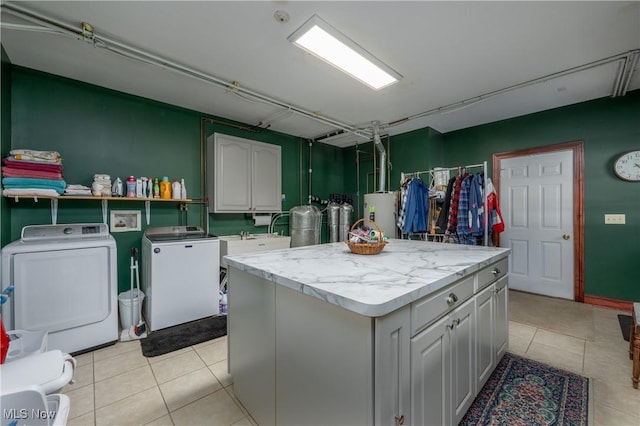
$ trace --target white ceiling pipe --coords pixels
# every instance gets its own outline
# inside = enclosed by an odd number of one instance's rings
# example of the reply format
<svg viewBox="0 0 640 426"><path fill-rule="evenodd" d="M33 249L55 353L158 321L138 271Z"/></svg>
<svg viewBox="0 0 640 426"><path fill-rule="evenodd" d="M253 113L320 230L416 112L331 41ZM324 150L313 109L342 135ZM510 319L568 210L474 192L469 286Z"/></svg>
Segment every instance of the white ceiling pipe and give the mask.
<svg viewBox="0 0 640 426"><path fill-rule="evenodd" d="M623 74L623 79L621 84L621 88L617 96L624 96L626 93L636 66L640 52L640 51L634 51L629 53L631 53L631 57L626 60L624 69Z"/></svg>
<svg viewBox="0 0 640 426"><path fill-rule="evenodd" d="M623 53L558 72L501 89L461 101L413 115L391 122L387 126L391 126L411 120L445 112L449 112L458 108L462 108L485 100L492 97L518 89L526 87L560 77L617 61L623 61L629 54L633 53L637 54L640 50L639 48L638 49Z"/></svg>
<svg viewBox="0 0 640 426"><path fill-rule="evenodd" d="M233 91L248 95L267 104L290 111L296 114L345 131L367 140L371 140L371 135L366 131L331 118L322 116L318 114L267 96L240 86L235 82L230 82L185 66L168 59L153 54L108 37L97 35L92 32L90 41L93 41L94 45L125 56L131 59L139 60L187 76ZM71 35L79 39L87 40L86 35L82 30L64 22L38 13L12 3L0 5L3 11L24 19L58 31L64 34Z"/></svg>

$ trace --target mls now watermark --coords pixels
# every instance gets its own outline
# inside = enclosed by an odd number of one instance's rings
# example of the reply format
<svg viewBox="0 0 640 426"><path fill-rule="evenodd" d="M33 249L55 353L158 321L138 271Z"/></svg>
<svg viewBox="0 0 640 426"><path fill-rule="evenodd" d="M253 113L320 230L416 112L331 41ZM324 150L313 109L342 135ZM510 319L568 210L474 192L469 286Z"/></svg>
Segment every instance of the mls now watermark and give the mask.
<svg viewBox="0 0 640 426"><path fill-rule="evenodd" d="M7 420L18 420L41 419L54 419L56 416L56 411L50 411L38 409L3 409L3 418Z"/></svg>

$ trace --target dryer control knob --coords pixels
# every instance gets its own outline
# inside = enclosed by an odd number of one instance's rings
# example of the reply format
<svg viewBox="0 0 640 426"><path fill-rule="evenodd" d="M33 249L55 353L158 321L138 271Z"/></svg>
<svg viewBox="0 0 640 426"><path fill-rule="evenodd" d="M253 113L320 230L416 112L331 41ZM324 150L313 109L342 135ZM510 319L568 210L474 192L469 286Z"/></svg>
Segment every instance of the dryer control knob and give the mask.
<svg viewBox="0 0 640 426"><path fill-rule="evenodd" d="M154 248L154 253L156 253L156 254L160 252L162 250L159 248Z"/></svg>

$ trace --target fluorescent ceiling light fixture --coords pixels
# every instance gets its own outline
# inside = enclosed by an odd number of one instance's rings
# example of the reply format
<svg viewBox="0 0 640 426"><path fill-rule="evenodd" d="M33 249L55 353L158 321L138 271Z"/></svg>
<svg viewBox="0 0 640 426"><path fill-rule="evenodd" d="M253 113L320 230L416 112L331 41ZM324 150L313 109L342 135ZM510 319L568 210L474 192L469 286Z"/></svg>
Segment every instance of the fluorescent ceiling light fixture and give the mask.
<svg viewBox="0 0 640 426"><path fill-rule="evenodd" d="M346 36L317 16L314 15L292 34L287 38L290 42L339 69L377 91L400 80L402 76L391 68L382 62Z"/></svg>

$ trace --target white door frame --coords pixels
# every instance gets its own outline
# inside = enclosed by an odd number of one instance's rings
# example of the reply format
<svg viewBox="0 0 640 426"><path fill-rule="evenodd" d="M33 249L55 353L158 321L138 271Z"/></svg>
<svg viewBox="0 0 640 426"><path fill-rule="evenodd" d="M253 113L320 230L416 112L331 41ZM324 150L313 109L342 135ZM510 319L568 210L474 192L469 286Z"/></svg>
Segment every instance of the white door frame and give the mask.
<svg viewBox="0 0 640 426"><path fill-rule="evenodd" d="M501 160L509 158L571 150L573 151L573 169L574 183L573 187L574 239L574 300L578 302L584 302L584 208L583 197L584 177L583 173L584 163L584 145L583 141L574 141L560 144L530 148L519 150L493 154L493 181L499 195L500 193L500 180ZM499 246L499 234L495 243Z"/></svg>

